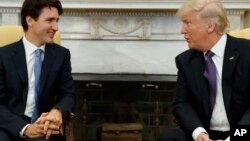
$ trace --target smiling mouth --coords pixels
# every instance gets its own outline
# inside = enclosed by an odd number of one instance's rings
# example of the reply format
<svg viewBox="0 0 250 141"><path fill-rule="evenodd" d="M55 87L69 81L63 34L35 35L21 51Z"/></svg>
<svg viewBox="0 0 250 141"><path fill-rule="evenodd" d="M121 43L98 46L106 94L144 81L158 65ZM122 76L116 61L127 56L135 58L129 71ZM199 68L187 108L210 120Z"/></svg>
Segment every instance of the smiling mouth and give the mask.
<svg viewBox="0 0 250 141"><path fill-rule="evenodd" d="M54 32L50 32L49 34L51 38L53 38L55 34Z"/></svg>

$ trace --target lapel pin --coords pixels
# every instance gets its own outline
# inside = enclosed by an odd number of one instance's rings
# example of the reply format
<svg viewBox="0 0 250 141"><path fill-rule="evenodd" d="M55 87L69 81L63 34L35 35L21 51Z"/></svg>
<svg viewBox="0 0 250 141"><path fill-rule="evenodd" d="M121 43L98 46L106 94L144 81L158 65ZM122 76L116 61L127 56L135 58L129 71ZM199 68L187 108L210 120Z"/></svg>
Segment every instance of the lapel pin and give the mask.
<svg viewBox="0 0 250 141"><path fill-rule="evenodd" d="M234 60L234 57L230 57L229 60Z"/></svg>

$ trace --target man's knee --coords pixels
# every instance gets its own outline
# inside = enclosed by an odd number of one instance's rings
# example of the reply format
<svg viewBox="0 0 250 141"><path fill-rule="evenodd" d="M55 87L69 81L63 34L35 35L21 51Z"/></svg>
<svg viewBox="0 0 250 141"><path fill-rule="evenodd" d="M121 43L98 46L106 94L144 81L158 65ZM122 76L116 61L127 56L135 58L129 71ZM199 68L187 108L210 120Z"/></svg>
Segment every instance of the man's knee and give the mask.
<svg viewBox="0 0 250 141"><path fill-rule="evenodd" d="M5 132L1 130L0 131L0 137L1 139L0 140L3 141L12 141L11 137L9 136L11 135L9 135Z"/></svg>

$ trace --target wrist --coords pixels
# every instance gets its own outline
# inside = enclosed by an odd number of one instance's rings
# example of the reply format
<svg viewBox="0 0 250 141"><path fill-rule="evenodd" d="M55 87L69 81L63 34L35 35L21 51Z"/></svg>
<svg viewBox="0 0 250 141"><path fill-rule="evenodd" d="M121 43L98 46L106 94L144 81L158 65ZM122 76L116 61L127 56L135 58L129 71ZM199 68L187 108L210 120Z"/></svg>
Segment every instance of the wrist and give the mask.
<svg viewBox="0 0 250 141"><path fill-rule="evenodd" d="M207 133L205 129L202 127L198 127L193 131L192 136L195 141L196 141L198 137L201 133Z"/></svg>
<svg viewBox="0 0 250 141"><path fill-rule="evenodd" d="M30 123L29 125L27 125L25 129L24 128L23 137L29 137L30 132L29 129L31 125Z"/></svg>
<svg viewBox="0 0 250 141"><path fill-rule="evenodd" d="M24 132L25 132L25 131L30 124L28 124L24 126L20 132L20 137L22 138L26 138L27 137Z"/></svg>

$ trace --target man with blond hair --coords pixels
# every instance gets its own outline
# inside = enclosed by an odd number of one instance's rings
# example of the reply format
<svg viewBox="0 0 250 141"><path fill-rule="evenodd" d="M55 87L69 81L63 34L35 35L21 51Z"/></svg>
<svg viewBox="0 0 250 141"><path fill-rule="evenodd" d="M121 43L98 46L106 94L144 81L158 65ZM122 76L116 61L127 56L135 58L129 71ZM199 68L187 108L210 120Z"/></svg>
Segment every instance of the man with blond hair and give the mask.
<svg viewBox="0 0 250 141"><path fill-rule="evenodd" d="M177 88L177 92L173 104L173 113L180 128L167 129L160 134L159 141L193 141L230 140L230 128L240 124L250 124L250 111L249 107L250 81L250 40L235 38L225 33L229 27L229 23L222 5L219 0L189 0L178 10L177 15L183 22L181 31L189 47L190 48L176 57L176 65L178 69Z"/></svg>

